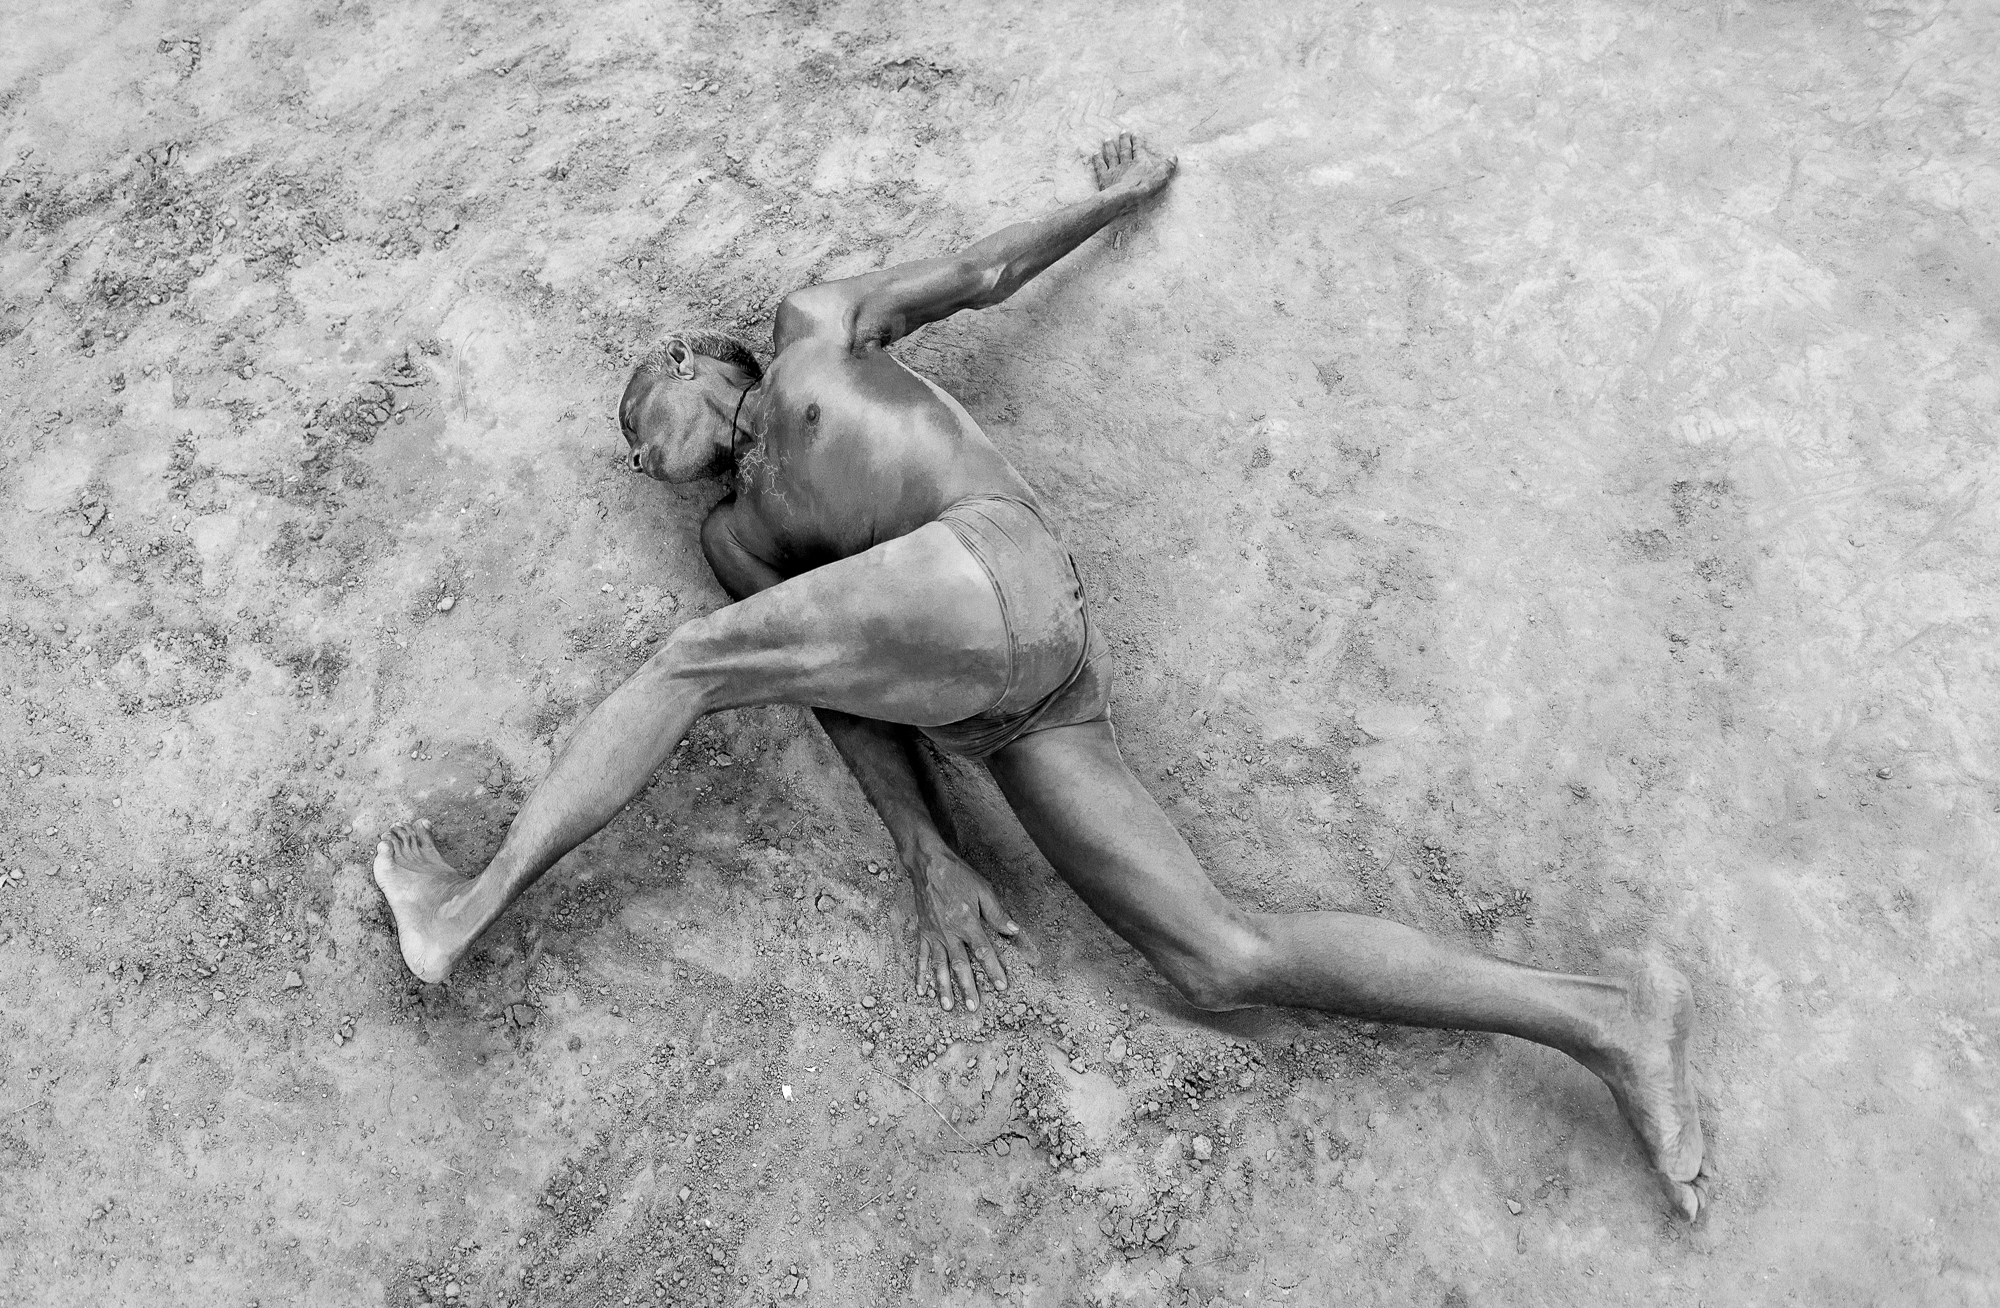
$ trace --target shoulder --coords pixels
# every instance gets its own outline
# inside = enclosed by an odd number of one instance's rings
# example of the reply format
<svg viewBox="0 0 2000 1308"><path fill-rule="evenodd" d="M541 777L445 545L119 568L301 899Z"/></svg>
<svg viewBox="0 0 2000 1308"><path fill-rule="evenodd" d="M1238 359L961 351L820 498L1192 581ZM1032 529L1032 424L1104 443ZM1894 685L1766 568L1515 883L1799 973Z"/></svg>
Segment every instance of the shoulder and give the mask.
<svg viewBox="0 0 2000 1308"><path fill-rule="evenodd" d="M858 307L858 298L837 284L821 284L794 291L781 301L776 314L773 337L774 348L781 351L792 345L809 340L823 341L851 349L854 344L854 330Z"/></svg>

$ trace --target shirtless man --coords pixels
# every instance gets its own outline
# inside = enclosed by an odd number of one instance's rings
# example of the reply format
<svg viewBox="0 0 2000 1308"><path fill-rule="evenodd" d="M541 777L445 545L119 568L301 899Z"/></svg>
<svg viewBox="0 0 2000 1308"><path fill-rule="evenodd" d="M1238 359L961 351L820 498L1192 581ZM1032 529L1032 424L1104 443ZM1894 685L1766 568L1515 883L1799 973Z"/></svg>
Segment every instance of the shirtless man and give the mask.
<svg viewBox="0 0 2000 1308"><path fill-rule="evenodd" d="M738 340L709 333L678 333L635 370L619 417L635 470L671 483L734 472L735 487L703 523L706 559L736 603L679 627L644 666L594 710L518 813L494 859L473 879L444 863L423 825L399 825L379 844L374 874L393 911L406 964L424 981L441 982L481 932L541 875L639 795L700 715L774 702L811 707L887 826L916 891L918 994L978 1008L975 964L995 991L1008 984L995 942L1018 930L985 880L953 852L950 822L916 737L985 763L1039 850L1091 908L1203 1010L1290 1004L1361 1019L1504 1033L1562 1050L1604 1080L1680 1211L1692 1220L1706 1199L1702 1132L1686 1059L1694 1011L1686 978L1662 962L1644 962L1628 977L1565 976L1465 951L1388 920L1342 912L1256 913L1226 900L1122 758L1106 711L1112 670L1068 551L1053 537L1036 495L950 395L898 363L884 348L928 322L998 304L1112 220L1146 206L1166 189L1176 165L1127 134L1106 142L1093 161L1098 193L1039 220L1009 226L963 251L793 292L778 308L768 369Z"/></svg>

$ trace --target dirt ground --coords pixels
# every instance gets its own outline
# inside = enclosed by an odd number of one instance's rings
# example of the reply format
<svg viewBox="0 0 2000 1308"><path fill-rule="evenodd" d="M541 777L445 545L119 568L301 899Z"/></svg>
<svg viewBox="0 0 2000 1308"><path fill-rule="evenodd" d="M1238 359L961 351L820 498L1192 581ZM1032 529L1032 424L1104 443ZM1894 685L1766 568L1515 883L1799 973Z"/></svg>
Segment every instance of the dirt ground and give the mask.
<svg viewBox="0 0 2000 1308"><path fill-rule="evenodd" d="M1996 447L2000 425L2000 19L1972 4L1050 4L62 4L7 0L0 89L0 1302L402 1304L1932 1304L2000 1301L2000 966ZM612 407L631 359L674 323L763 332L785 289L950 247L1088 190L1083 150L1127 127L1179 151L1183 170L1163 207L1098 240L1001 309L932 327L898 352L958 395L1047 499L1116 642L1127 753L1229 892L1259 907L1373 910L1540 965L1591 971L1618 947L1661 949L1696 981L1715 1202L1696 1228L1674 1221L1602 1088L1562 1057L1518 1042L1278 1013L1195 1013L1056 883L975 768L954 774L967 848L1026 927L1010 1003L975 1020L910 1001L911 901L881 828L808 716L769 708L704 721L648 794L526 896L447 987L409 979L366 869L377 831L415 815L475 867L578 718L678 623L722 603L694 535L717 484L670 491L624 469Z"/></svg>

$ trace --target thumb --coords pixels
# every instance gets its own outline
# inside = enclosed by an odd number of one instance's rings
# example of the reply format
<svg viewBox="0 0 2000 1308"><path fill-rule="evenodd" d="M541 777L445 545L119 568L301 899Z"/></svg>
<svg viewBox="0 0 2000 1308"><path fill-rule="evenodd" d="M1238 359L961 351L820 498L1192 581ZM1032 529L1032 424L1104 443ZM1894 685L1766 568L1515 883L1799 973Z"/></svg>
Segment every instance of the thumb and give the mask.
<svg viewBox="0 0 2000 1308"><path fill-rule="evenodd" d="M1004 934L1010 936L1017 934L1020 928L1006 912L994 895L989 891L983 895L982 912L988 922L994 924L994 928Z"/></svg>

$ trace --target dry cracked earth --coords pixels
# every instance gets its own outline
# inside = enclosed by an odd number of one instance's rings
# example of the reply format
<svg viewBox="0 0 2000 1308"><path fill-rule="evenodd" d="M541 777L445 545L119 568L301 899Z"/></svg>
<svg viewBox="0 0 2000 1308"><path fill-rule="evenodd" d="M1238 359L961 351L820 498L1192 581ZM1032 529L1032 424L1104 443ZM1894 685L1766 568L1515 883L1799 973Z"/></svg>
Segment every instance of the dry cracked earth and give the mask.
<svg viewBox="0 0 2000 1308"><path fill-rule="evenodd" d="M1996 432L2000 432L2000 104L1992 7L1944 3L1142 5L202 3L6 3L0 107L0 1302L286 1304L1983 1304L2000 1300L1996 966ZM1084 150L1127 128L1180 153L1168 202L1102 236L1003 308L933 326L898 352L960 397L1047 500L1116 643L1125 749L1227 892L1260 907L1370 910L1537 965L1591 971L1618 947L1661 951L1694 979L1715 1201L1695 1227L1673 1219L1600 1085L1555 1054L1500 1038L1369 1026L1303 1012L1195 1013L1053 880L976 768L951 773L965 850L1024 925L1012 991L971 1015L913 1001L911 901L882 830L805 714L751 709L703 721L645 796L523 899L446 987L412 982L366 868L380 830L422 816L460 863L476 867L580 716L679 623L723 604L694 536L717 485L664 489L625 470L612 407L627 368L672 323L762 332L786 289L951 247L1088 191Z"/></svg>

